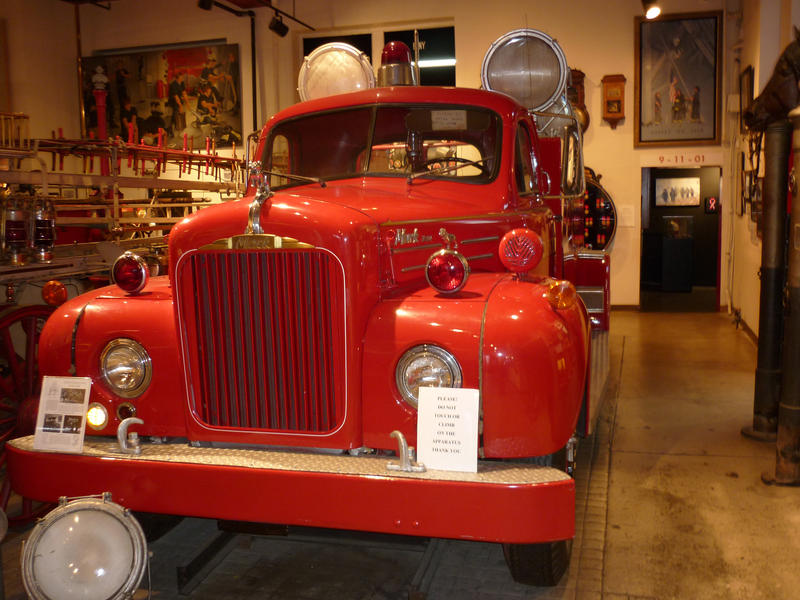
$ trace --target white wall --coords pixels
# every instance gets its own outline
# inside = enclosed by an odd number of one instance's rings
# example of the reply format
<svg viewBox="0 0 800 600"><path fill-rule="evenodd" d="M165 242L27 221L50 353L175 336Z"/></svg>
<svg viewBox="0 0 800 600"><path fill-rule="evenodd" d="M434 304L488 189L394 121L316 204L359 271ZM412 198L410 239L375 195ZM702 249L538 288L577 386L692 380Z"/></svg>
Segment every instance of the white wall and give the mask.
<svg viewBox="0 0 800 600"><path fill-rule="evenodd" d="M585 72L586 101L592 121L585 137L586 163L603 176L602 182L617 204L621 221L612 251L612 304L636 305L639 301L641 166L657 166L658 151L633 149L634 45L634 17L641 14L641 0L573 0L561 3L544 0L462 0L457 3L420 0L355 0L334 2L327 0L275 0L275 5L290 13L295 5L298 18L324 32L377 30L387 25L413 27L444 21L455 24L458 86L477 87L482 56L494 40L507 31L521 27L539 28L557 39L566 52L569 65ZM742 0L661 0L665 13L725 10L726 45L723 94L723 144L702 148L723 170L722 200L723 204L722 301L726 304L728 289L751 329L757 328L759 242L748 219L735 216L733 208L738 192L738 172L735 166L740 145L736 115L725 111L729 94L738 94L738 73L746 63L756 66L756 84L768 77L777 56L777 48L763 49L761 20L768 19L773 30L787 10L797 19L797 0ZM65 135L78 135L73 6L60 0L2 0L0 16L8 22L12 108L32 115L34 136L47 136L55 127L64 127ZM250 21L214 8L211 12L199 9L195 0L114 0L110 12L90 5L80 5L83 55L98 49L131 47L224 38L240 45L242 72L245 134L251 128L250 49ZM256 8L259 123L296 100L296 82L303 27L286 20L292 32L282 39L267 29L272 11ZM626 119L613 130L600 117L600 82L604 75L620 73L626 77ZM676 153L696 151L697 147L669 148ZM742 37L741 50L730 49Z"/></svg>

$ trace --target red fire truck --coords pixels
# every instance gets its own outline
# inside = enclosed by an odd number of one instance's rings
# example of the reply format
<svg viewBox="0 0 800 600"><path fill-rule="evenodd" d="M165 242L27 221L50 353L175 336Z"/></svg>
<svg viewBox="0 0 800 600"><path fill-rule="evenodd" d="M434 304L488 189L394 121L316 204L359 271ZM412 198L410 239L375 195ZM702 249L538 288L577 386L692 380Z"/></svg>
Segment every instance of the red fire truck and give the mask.
<svg viewBox="0 0 800 600"><path fill-rule="evenodd" d="M575 440L589 431L602 385L589 366L603 363L608 325L608 255L583 248L583 174L579 128L560 90L554 108L538 112L498 91L394 85L304 101L273 116L260 133L245 197L191 214L173 228L169 241L169 275L149 278L146 264L132 253L123 254L113 268L116 284L80 296L57 308L40 335L40 370L43 375L91 378L85 442L79 454L34 449L33 435L8 442L8 470L13 488L25 497L46 501L110 492L113 500L131 511L501 542L514 579L533 584L556 584L567 565L574 528L574 483L571 477ZM416 462L418 394L422 387L471 388L479 391L478 472L427 470Z"/></svg>

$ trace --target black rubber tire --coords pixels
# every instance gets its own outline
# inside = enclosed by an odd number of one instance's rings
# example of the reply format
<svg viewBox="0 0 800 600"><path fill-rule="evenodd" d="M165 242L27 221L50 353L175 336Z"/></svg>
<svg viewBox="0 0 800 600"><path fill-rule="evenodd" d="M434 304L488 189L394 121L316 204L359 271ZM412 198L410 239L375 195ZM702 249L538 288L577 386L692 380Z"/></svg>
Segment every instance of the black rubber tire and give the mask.
<svg viewBox="0 0 800 600"><path fill-rule="evenodd" d="M513 579L519 583L536 586L553 586L557 585L569 566L572 546L572 539L553 542L536 544L503 544L504 556Z"/></svg>
<svg viewBox="0 0 800 600"><path fill-rule="evenodd" d="M513 579L519 583L536 586L553 586L557 585L569 566L572 547L572 539L552 542L535 544L503 544L503 550L505 559ZM566 446L551 454L523 459L522 462L555 468L567 471L567 451Z"/></svg>

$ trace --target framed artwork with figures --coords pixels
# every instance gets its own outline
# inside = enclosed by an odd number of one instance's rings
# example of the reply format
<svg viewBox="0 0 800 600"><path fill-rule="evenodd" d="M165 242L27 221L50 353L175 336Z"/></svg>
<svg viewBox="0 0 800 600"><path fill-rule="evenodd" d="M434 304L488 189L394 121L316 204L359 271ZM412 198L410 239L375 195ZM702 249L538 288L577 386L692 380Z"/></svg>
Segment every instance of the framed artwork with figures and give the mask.
<svg viewBox="0 0 800 600"><path fill-rule="evenodd" d="M635 69L634 146L639 147L676 145L720 144L722 12L713 12L664 15L656 20L635 19Z"/></svg>

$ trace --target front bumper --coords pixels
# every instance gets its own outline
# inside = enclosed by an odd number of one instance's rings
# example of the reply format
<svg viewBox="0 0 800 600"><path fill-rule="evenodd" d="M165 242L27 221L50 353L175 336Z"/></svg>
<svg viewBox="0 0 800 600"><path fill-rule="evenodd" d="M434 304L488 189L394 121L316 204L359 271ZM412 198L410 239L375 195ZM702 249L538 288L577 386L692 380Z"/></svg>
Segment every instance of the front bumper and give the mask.
<svg viewBox="0 0 800 600"><path fill-rule="evenodd" d="M568 539L574 536L574 481L558 469L513 462L479 461L478 473L433 471L410 473L386 470L390 457L356 456L289 450L193 447L184 443L142 444L141 455L120 454L115 440L87 437L82 454L65 454L33 450L32 435L7 442L8 472L13 490L24 496L44 502L111 491L114 501L132 510L210 518L336 528L422 536L468 539L493 542L530 543Z"/></svg>

